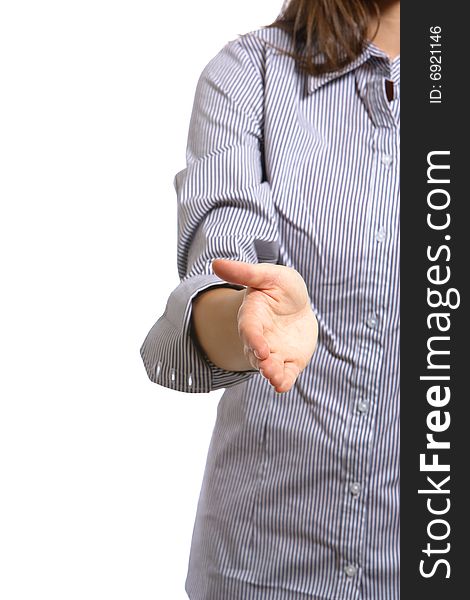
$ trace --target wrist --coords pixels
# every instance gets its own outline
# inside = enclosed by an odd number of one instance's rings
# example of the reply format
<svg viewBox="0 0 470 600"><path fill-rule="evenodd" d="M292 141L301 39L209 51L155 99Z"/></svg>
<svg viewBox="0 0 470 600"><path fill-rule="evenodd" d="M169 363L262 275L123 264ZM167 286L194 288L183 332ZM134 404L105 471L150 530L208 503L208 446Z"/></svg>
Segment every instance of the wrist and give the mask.
<svg viewBox="0 0 470 600"><path fill-rule="evenodd" d="M240 290L226 287L216 287L203 292L193 299L193 329L199 346L206 357L216 366L223 369L233 371L240 371L255 370L245 357L243 345L238 332L238 313L245 296L245 288Z"/></svg>

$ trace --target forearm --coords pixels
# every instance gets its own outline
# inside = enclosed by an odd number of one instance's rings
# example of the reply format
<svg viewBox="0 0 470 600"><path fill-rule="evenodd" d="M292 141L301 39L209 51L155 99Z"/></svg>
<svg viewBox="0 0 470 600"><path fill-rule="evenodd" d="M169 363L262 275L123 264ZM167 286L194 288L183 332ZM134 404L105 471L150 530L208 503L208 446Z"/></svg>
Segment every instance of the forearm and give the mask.
<svg viewBox="0 0 470 600"><path fill-rule="evenodd" d="M242 371L253 370L253 366L247 360L243 351L243 344L238 333L237 314L244 297L244 290L238 290L220 287L203 292L192 301L192 314L193 332L200 346L211 362L223 369L235 371Z"/></svg>

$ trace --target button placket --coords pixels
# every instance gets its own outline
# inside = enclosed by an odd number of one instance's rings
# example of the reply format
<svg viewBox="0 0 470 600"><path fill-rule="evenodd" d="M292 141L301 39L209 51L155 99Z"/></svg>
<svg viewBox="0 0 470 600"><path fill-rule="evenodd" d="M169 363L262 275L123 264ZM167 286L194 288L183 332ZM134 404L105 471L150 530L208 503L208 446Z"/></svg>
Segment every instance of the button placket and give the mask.
<svg viewBox="0 0 470 600"><path fill-rule="evenodd" d="M375 398L378 391L378 379L371 373L376 373L383 356L382 333L382 324L385 286L371 273L370 285L375 287L378 283L377 295L372 296L373 300L365 300L363 304L363 320L360 328L362 337L358 357L358 367L355 372L354 385L359 396L351 406L351 424L346 463L347 481L345 482L342 524L345 544L343 558L345 562L343 570L350 585L359 585L359 578L363 549L357 545L357 539L363 539L363 528L369 508L367 503L371 446L375 420L375 414L371 409L371 399ZM387 238L383 212L386 200L382 194L381 187L377 187L376 181L392 175L388 168L393 162L386 159L384 164L380 159L384 156L382 148L386 129L376 128L372 141L372 151L375 155L372 161L375 183L371 182L370 212L368 216L366 244L368 255L372 259L378 253L382 258L385 248L376 246Z"/></svg>
<svg viewBox="0 0 470 600"><path fill-rule="evenodd" d="M348 428L343 455L345 479L343 493L341 524L341 545L343 581L350 591L360 585L360 577L364 551L360 540L364 539L364 527L367 521L371 459L373 436L381 382L379 376L384 354L383 336L388 326L387 274L373 267L378 263L388 265L388 255L391 244L382 244L393 235L394 222L390 220L390 198L386 191L394 178L399 154L393 142L396 129L395 118L388 103L380 95L382 78L361 69L355 74L359 83L359 93L367 108L373 125L369 142L370 154L369 191L366 218L364 224L364 253L371 268L366 275L371 294L363 297L361 304L362 320L357 324L359 337L353 377L351 383L355 393L349 407Z"/></svg>

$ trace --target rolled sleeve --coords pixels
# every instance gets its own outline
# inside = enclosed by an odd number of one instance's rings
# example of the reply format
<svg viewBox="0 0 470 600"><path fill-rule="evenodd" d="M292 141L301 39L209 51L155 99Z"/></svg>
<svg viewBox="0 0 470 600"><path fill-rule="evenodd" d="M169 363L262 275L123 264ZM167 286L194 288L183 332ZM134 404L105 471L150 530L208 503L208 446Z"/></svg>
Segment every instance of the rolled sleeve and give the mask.
<svg viewBox="0 0 470 600"><path fill-rule="evenodd" d="M203 275L192 276L177 286L169 296L165 311L146 336L140 351L148 376L152 382L183 392L206 393L213 390L234 385L251 377L255 371L227 371L216 366L204 355L194 338L191 329L192 300L198 293L215 285L239 289L243 287L225 283L215 275Z"/></svg>
<svg viewBox="0 0 470 600"><path fill-rule="evenodd" d="M175 175L174 182L177 198L178 222L177 267L181 283L170 293L164 313L149 331L139 351L150 381L183 392L205 392L235 385L253 377L257 371L230 371L219 368L206 357L199 346L192 331L192 301L198 293L215 286L243 289L243 286L227 283L213 273L211 265L214 258L227 258L248 262L277 262L279 249L277 221L269 183L265 177L263 149L263 102L262 47L253 41L249 33L227 43L205 67L198 80L190 122L186 155L187 167Z"/></svg>

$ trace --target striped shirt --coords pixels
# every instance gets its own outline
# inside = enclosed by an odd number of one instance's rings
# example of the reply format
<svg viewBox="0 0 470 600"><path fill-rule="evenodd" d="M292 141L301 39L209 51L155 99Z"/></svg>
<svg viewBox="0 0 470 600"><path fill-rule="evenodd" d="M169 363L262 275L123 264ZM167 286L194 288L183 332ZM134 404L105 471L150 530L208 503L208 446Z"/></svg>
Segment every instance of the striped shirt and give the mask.
<svg viewBox="0 0 470 600"><path fill-rule="evenodd" d="M197 84L187 143L187 166L174 177L178 212L178 265L180 284L171 292L164 313L148 333L139 351L151 382L183 392L207 392L225 387L219 402L198 504L185 589L192 600L397 600L399 596L399 167L399 56L393 61L371 42L353 64L319 77L300 73L293 60L273 47L292 49L289 35L281 30L260 28L229 41L205 66ZM280 394L257 371L237 372L223 370L211 363L198 346L191 328L191 300L201 291L219 285L243 289L225 282L212 273L211 260L219 257L251 262L270 262L294 267L305 280L320 330L316 352L289 392ZM386 95L386 79L394 83L392 100Z"/></svg>

